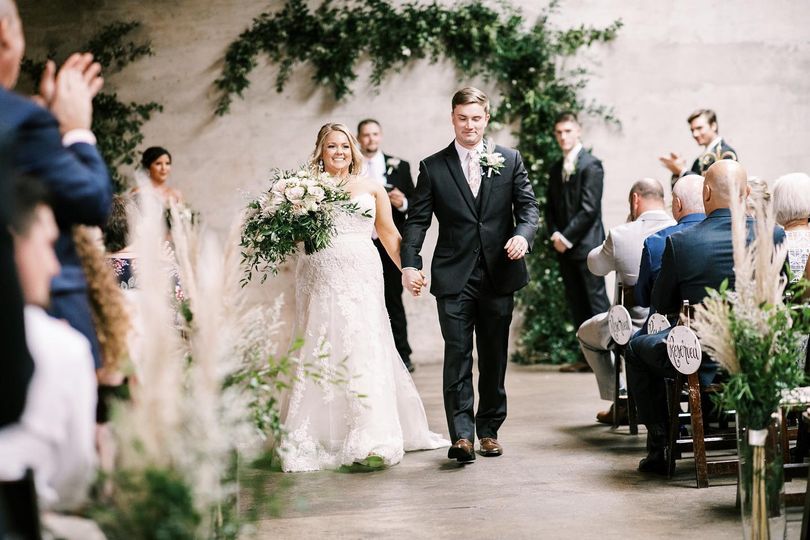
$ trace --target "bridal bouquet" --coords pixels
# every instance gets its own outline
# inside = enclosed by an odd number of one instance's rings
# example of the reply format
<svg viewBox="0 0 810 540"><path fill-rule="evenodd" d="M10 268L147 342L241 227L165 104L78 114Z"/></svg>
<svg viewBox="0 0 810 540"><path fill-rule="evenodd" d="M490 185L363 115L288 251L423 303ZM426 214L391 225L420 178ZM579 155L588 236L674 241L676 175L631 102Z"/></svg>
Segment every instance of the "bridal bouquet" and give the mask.
<svg viewBox="0 0 810 540"><path fill-rule="evenodd" d="M355 213L360 208L350 200L350 193L343 188L336 178L326 173L303 169L296 171L274 170L270 189L249 203L241 234L242 260L246 269L243 278L243 285L250 280L254 270L263 272L262 282L266 279L268 271L277 274L278 267L288 256L296 251L299 243L303 242L306 253L311 254L329 246L335 233L334 217L340 212Z"/></svg>

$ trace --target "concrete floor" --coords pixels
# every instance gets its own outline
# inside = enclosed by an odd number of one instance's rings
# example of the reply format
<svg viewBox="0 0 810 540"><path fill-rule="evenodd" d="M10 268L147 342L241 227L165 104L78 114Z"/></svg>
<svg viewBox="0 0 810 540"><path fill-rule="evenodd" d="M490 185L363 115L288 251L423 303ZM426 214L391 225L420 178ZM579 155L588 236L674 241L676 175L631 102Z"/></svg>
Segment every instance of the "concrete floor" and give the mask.
<svg viewBox="0 0 810 540"><path fill-rule="evenodd" d="M272 473L267 491L279 493L282 505L279 516L259 522L259 538L601 538L740 538L742 532L735 502L735 477L717 479L709 489L696 490L690 461L680 461L674 480L642 476L634 470L643 453L645 435L630 436L626 427L614 432L594 421L594 414L606 405L599 400L592 374L562 374L547 368L510 365L507 377L509 416L498 436L506 451L500 458L478 458L474 464L462 467L446 459L446 450L409 453L399 465L383 471L364 473L319 472L290 474ZM446 433L440 390L440 363L420 364L414 374L433 430ZM799 538L801 513L789 513L788 538ZM788 492L804 490L803 482L788 483Z"/></svg>

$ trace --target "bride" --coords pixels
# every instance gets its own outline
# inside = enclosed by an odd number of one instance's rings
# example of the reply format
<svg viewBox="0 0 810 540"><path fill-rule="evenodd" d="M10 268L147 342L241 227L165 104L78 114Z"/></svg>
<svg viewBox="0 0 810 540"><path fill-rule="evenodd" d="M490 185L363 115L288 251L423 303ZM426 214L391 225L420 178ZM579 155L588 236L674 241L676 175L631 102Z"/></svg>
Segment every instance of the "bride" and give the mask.
<svg viewBox="0 0 810 540"><path fill-rule="evenodd" d="M337 234L328 248L299 258L296 270L296 335L304 338L300 359L314 358L311 368L321 376L306 376L307 367L300 365L282 416L285 432L279 451L284 472L307 471L336 468L357 463L376 468L399 463L405 451L446 447L450 443L429 430L424 408L415 386L395 347L384 301L383 275L379 255L372 241L372 233L375 229L392 260L400 267L400 236L392 220L390 203L384 187L361 175L362 159L357 142L347 127L338 123L328 123L319 130L311 164L338 178L360 210L357 214L342 214L336 217Z"/></svg>

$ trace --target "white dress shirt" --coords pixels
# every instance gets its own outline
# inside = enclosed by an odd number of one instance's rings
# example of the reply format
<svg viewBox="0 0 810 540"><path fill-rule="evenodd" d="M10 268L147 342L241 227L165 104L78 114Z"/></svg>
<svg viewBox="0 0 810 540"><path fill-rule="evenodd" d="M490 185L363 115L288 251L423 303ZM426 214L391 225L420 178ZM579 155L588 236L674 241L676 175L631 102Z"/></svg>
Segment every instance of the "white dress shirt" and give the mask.
<svg viewBox="0 0 810 540"><path fill-rule="evenodd" d="M369 158L364 157L365 171L365 175L383 185L387 183L387 166L384 155L382 151L378 151L373 157ZM403 196L404 201L402 207L396 209L403 213L407 212L408 206L408 202L407 198Z"/></svg>
<svg viewBox="0 0 810 540"><path fill-rule="evenodd" d="M89 343L82 335L64 322L51 317L41 308L29 305L24 308L26 341L35 365L35 369L29 386L24 410L20 421L0 430L0 480L17 480L23 477L26 468L33 468L37 492L43 507L59 510L76 508L84 501L89 487L95 477L96 460L95 441L96 381Z"/></svg>

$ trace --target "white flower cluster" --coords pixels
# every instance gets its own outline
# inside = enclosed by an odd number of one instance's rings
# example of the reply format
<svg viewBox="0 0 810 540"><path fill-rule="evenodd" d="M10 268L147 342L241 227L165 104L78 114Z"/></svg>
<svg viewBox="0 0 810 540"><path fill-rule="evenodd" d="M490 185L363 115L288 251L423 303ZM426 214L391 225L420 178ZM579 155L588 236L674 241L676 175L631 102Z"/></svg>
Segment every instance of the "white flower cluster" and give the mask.
<svg viewBox="0 0 810 540"><path fill-rule="evenodd" d="M280 176L274 183L269 192L260 196L258 200L261 212L268 216L274 215L285 202L292 204L292 210L295 215L303 215L309 212L316 212L320 210L321 204L326 199L327 191L335 188L334 178L325 173L313 173L303 169L289 176Z"/></svg>

